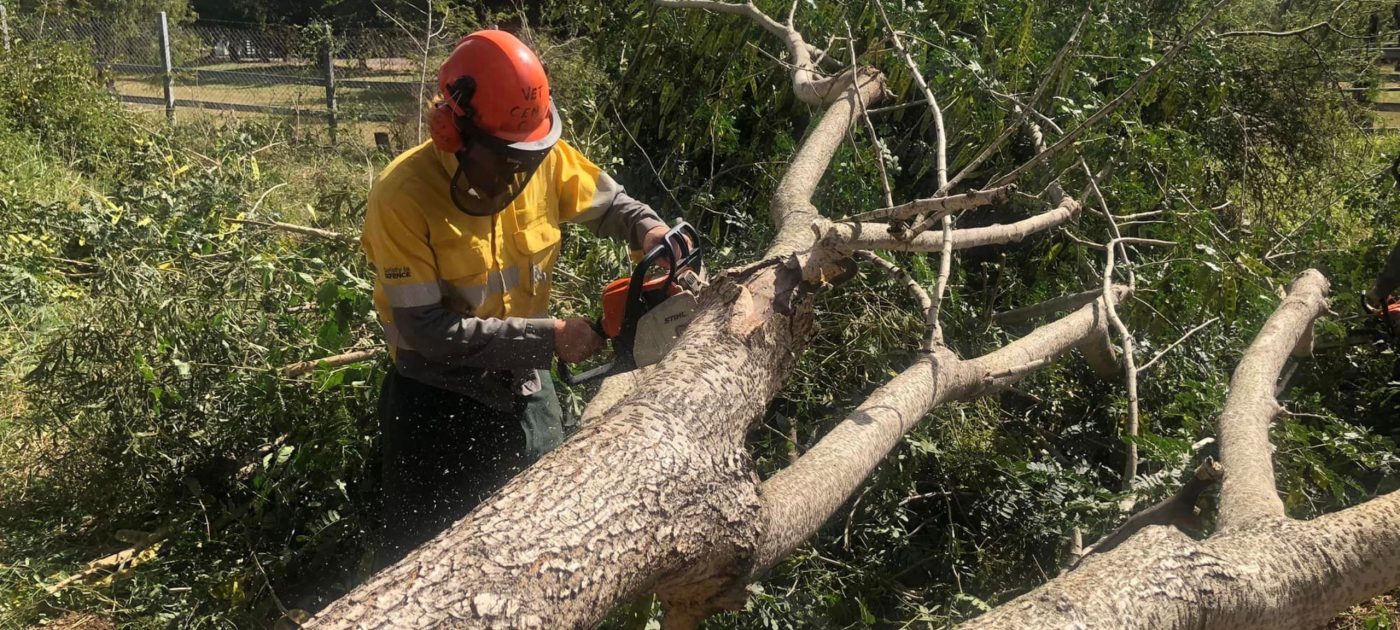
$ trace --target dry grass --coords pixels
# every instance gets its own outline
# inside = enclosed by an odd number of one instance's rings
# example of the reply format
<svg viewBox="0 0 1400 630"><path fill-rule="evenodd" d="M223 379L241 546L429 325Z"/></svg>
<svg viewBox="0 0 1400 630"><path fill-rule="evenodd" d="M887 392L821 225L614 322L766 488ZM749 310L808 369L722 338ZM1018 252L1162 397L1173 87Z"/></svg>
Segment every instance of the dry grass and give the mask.
<svg viewBox="0 0 1400 630"><path fill-rule="evenodd" d="M88 613L70 613L56 620L41 626L37 626L34 630L115 630L116 626L111 622L97 615Z"/></svg>
<svg viewBox="0 0 1400 630"><path fill-rule="evenodd" d="M1332 620L1328 626L1328 630L1364 630L1393 629L1400 626L1400 598L1400 591L1383 595L1353 607Z"/></svg>

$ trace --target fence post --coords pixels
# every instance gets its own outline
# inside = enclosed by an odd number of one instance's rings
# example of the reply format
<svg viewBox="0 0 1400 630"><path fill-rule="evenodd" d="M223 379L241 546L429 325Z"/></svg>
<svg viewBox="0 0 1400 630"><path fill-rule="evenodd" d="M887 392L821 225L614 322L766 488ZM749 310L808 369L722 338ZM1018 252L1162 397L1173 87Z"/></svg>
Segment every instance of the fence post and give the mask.
<svg viewBox="0 0 1400 630"><path fill-rule="evenodd" d="M163 11L159 13L160 39L160 48L164 78L164 93L166 105L166 112L168 120L173 122L175 113L175 101L173 89L173 73L167 13Z"/></svg>
<svg viewBox="0 0 1400 630"><path fill-rule="evenodd" d="M8 25L8 18L6 8L2 1L0 4L0 35L3 39L3 49L8 53L11 47L10 36Z"/></svg>
<svg viewBox="0 0 1400 630"><path fill-rule="evenodd" d="M325 63L326 101L329 137L331 145L335 145L337 141L337 111L335 71L334 62L335 58L331 27L328 23L324 25L325 31L325 48L324 59Z"/></svg>

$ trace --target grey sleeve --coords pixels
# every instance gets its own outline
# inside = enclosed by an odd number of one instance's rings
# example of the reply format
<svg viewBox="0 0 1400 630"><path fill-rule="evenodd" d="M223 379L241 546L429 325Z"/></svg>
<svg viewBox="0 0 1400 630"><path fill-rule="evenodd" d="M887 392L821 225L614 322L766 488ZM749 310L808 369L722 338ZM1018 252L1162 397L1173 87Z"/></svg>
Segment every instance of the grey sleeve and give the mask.
<svg viewBox="0 0 1400 630"><path fill-rule="evenodd" d="M596 235L627 242L632 249L640 249L644 235L653 228L666 225L652 208L627 194L623 187L606 174L602 174L599 179L597 193L587 209L572 220L583 225Z"/></svg>
<svg viewBox="0 0 1400 630"><path fill-rule="evenodd" d="M488 319L462 316L439 304L405 308L393 307L393 326L401 339L395 343L402 348L411 350L436 363L453 366L473 367L494 370L524 368L548 369L555 351L554 320L547 318L520 318Z"/></svg>
<svg viewBox="0 0 1400 630"><path fill-rule="evenodd" d="M1400 243L1397 243L1388 256L1383 268L1377 277L1370 294L1377 300L1382 300L1393 293L1400 284Z"/></svg>

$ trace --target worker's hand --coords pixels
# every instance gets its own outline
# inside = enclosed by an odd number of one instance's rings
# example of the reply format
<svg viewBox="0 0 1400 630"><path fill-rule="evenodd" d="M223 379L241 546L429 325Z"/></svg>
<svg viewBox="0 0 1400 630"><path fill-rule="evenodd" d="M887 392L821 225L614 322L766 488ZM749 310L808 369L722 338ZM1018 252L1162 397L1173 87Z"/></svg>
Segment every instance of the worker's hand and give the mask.
<svg viewBox="0 0 1400 630"><path fill-rule="evenodd" d="M559 359L566 363L577 363L585 360L597 353L603 347L605 340L596 333L590 321L583 318L573 318L565 320L555 320L554 326L556 354Z"/></svg>
<svg viewBox="0 0 1400 630"><path fill-rule="evenodd" d="M644 235L642 242L642 250L643 254L647 253L656 247L663 244L666 235L672 228L662 225L653 228ZM661 267L669 269L671 262L668 258L662 257L657 262ZM691 248L695 246L688 237L683 237Z"/></svg>

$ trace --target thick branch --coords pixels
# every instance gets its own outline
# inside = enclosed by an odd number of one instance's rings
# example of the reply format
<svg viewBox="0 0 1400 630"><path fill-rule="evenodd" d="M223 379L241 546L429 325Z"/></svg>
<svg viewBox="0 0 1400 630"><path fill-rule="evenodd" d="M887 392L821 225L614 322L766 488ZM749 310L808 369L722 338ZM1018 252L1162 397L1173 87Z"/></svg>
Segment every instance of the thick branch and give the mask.
<svg viewBox="0 0 1400 630"><path fill-rule="evenodd" d="M977 359L963 360L940 346L873 393L850 416L835 427L795 463L761 484L761 536L750 578L760 575L813 535L838 508L850 498L906 433L935 406L949 401L973 399L1011 385L1097 335L1104 316L1101 301L1086 306L1056 322L1044 326L1001 349Z"/></svg>
<svg viewBox="0 0 1400 630"><path fill-rule="evenodd" d="M909 241L889 232L889 225L877 223L827 223L821 226L822 247L851 252L858 249L931 252L943 250L943 234L922 234ZM1014 223L955 230L953 249L958 250L984 246L1018 242L1030 235L1057 227L1073 220L1080 210L1080 204L1071 198L1066 198L1061 204L1048 211Z"/></svg>
<svg viewBox="0 0 1400 630"><path fill-rule="evenodd" d="M964 625L969 629L1040 628L1112 628L1121 630L1183 628L1206 630L1310 630L1324 626L1338 611L1400 585L1400 491L1352 508L1305 522L1278 518L1261 520L1250 529L1216 535L1204 542L1195 541L1171 527L1147 527L1111 552L1087 557L1078 568Z"/></svg>
<svg viewBox="0 0 1400 630"><path fill-rule="evenodd" d="M813 234L810 226L821 218L811 199L832 158L844 139L847 130L858 116L861 99L874 103L884 92L884 78L877 71L859 68L856 89L849 89L829 107L816 126L811 130L794 156L775 193L771 209L778 232L767 253L768 257L790 254L807 250L813 244Z"/></svg>
<svg viewBox="0 0 1400 630"><path fill-rule="evenodd" d="M1284 516L1284 507L1276 491L1269 439L1269 427L1280 408L1275 398L1275 385L1284 364L1311 328L1314 320L1327 309L1328 280L1315 270L1307 270L1295 280L1286 299L1268 319L1243 356L1233 376L1224 409L1217 422L1220 455L1227 472L1221 489L1219 521L1221 532L1244 527L1263 518Z"/></svg>
<svg viewBox="0 0 1400 630"><path fill-rule="evenodd" d="M1304 523L1287 518L1274 491L1267 436L1268 424L1277 409L1273 389L1281 368L1305 339L1315 317L1326 308L1327 280L1311 269L1295 280L1289 295L1265 324L1237 367L1219 424L1224 473L1218 532L1201 543L1171 528L1148 526L1134 534L1110 536L1101 547L1114 547L1089 557L1077 568L967 624L972 628L1068 627L1092 628L1307 629L1320 627L1339 610L1400 585L1400 493L1392 493L1355 507ZM1130 520L1129 525L1189 518L1192 497L1209 484L1213 471L1198 471L1197 479L1179 492L1176 498Z"/></svg>

